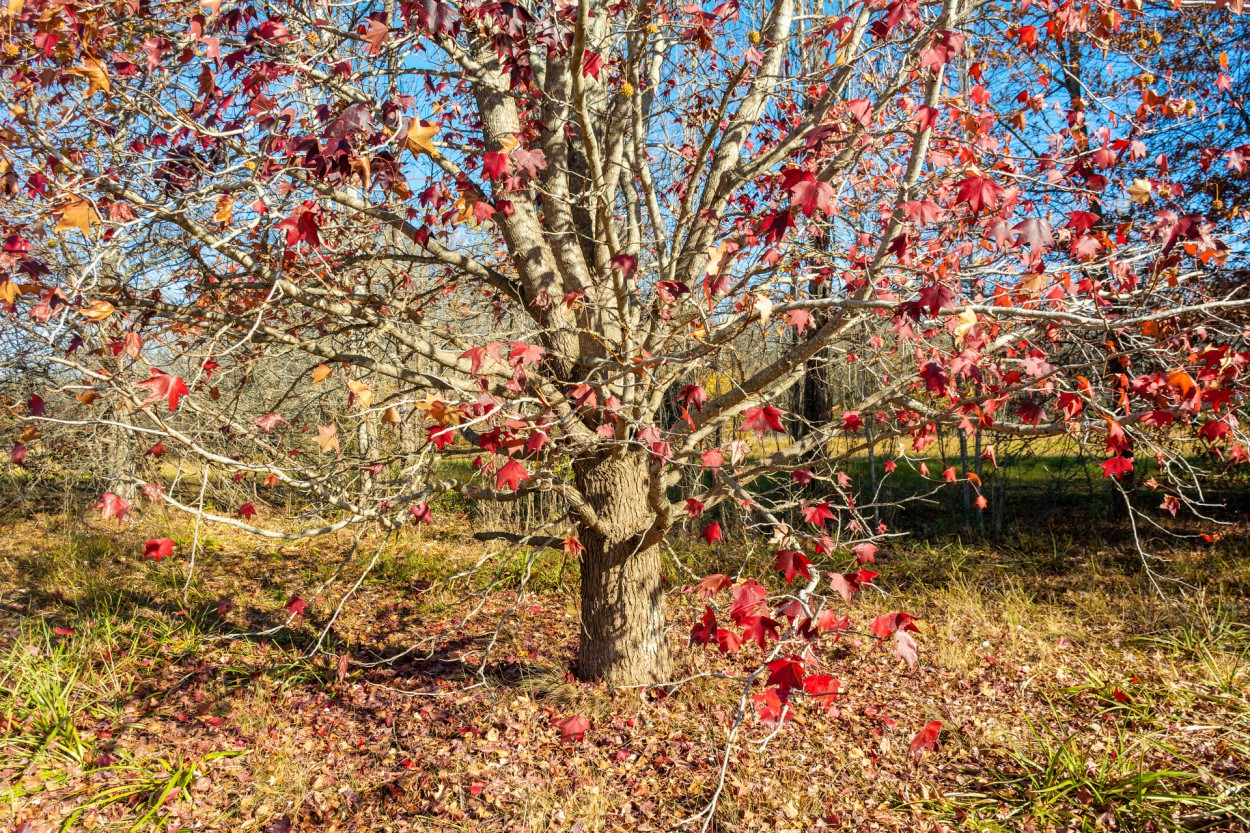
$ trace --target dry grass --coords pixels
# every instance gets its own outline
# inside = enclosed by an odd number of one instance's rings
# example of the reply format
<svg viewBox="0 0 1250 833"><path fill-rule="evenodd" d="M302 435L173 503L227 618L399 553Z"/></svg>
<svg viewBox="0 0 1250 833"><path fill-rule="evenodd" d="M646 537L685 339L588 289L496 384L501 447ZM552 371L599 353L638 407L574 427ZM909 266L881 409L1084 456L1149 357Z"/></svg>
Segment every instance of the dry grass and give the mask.
<svg viewBox="0 0 1250 833"><path fill-rule="evenodd" d="M239 538L206 536L185 598L190 527L174 517L118 528L45 517L7 523L0 539L0 833L59 829L259 831L285 818L302 830L666 830L703 808L713 790L738 691L728 682L703 677L659 698L574 682L568 672L576 644L574 577L557 555L526 565L502 556L488 562L499 582L456 577L484 551L452 527L389 543L316 652L310 653L332 611L375 551L367 544L343 566L343 578L290 628L245 638L281 624L292 588L306 593L330 576L351 539L280 549ZM1198 589L1177 585L1160 601L1131 561L1112 548L1039 538L986 547L908 545L882 555L883 590L860 597L865 613L903 608L921 617L922 666L913 673L868 646L847 646L828 667L845 685L836 716L806 710L780 735L750 720L734 752L715 820L717 830L1245 830L1250 822L1250 631L1246 626L1248 565L1245 539L1230 535L1217 546L1171 552L1166 574ZM682 673L734 669L715 652L688 649L681 638L699 608L691 598L673 594L673 645ZM906 750L911 736L929 719L944 723L940 748L917 765ZM155 528L179 541L179 556L156 565L138 556ZM582 743L562 743L553 719L584 715L592 726ZM489 588L479 617L464 623L465 603L478 599ZM488 666L478 666L499 621L503 621ZM518 603L515 579L524 573L533 589Z"/></svg>

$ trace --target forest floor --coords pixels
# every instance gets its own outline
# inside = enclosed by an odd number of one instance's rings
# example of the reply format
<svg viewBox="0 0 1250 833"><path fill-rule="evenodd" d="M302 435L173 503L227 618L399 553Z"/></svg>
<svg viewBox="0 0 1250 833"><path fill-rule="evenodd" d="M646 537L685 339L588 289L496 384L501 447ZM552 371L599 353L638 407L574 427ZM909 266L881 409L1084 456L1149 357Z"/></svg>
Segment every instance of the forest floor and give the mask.
<svg viewBox="0 0 1250 833"><path fill-rule="evenodd" d="M285 548L205 533L192 571L188 522L152 517L123 525L51 514L0 524L0 833L64 830L359 831L597 831L700 830L717 785L742 687L707 675L667 691L617 690L576 682L570 673L576 650L576 568L555 551L534 560L495 554L470 538L465 520L381 545L344 536ZM710 828L720 831L882 831L1249 830L1250 806L1250 537L1244 524L1212 542L1171 545L1158 565L1161 597L1133 553L1095 538L1078 542L1042 532L985 543L899 543L879 554L880 591L857 597L864 617L903 608L920 618L920 664L912 671L888 653L850 640L826 668L843 684L834 710L804 709L780 732L749 717L733 746ZM721 545L715 553L694 547L672 568L671 639L678 676L741 671L745 664L686 642L702 603L679 589L685 569L706 573L767 556ZM916 732L935 719L943 724L936 748L917 760L908 747ZM176 555L158 562L143 557L143 540L162 535L177 541ZM582 739L563 737L569 716L589 721ZM310 603L285 628L293 591ZM485 557L485 573L459 575Z"/></svg>

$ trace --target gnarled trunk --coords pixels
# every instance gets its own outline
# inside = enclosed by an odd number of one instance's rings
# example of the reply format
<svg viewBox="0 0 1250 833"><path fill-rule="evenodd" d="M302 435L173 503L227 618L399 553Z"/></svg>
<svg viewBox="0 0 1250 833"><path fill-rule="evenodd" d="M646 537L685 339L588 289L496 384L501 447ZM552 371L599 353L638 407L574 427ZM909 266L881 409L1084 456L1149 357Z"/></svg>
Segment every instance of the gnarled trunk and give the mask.
<svg viewBox="0 0 1250 833"><path fill-rule="evenodd" d="M578 533L583 547L581 577L581 623L578 675L582 680L599 679L614 685L641 685L669 681L671 666L667 640L660 551L658 545L642 546L656 516L648 502L648 459L644 452L618 450L578 461L574 465L575 485L599 516L598 529L584 523Z"/></svg>

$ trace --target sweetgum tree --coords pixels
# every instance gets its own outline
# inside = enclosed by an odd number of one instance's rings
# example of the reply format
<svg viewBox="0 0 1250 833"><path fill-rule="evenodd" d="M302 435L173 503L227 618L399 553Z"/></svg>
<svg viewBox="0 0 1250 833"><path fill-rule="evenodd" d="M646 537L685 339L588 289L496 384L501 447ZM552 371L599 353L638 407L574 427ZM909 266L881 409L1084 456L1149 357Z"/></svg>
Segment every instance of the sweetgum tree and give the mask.
<svg viewBox="0 0 1250 833"><path fill-rule="evenodd" d="M906 465L938 485L958 477L925 462L940 428L1034 438L1067 433L1096 453L1136 522L1202 502L1201 474L1248 459L1239 414L1250 355L1238 318L1246 293L1218 277L1239 254L1247 211L1193 199L1193 170L1176 179L1156 138L1182 131L1227 178L1243 175L1246 149L1235 133L1204 130L1230 102L1226 71L1151 72L1177 48L1138 34L1178 13L1137 0L1046 3L983 1L637 3L440 1L324 3L10 0L2 20L0 161L4 319L50 379L31 391L11 456L20 465L48 452L41 432L88 424L131 440L96 508L120 520L146 499L269 537L297 539L360 523L392 528L428 521L441 493L481 502L542 498L551 510L540 528L492 536L563 548L581 560L580 676L633 685L671 680L660 552L673 526L692 522L711 546L730 532L727 508L771 544L777 576L698 576L705 609L691 639L757 659L760 714L779 721L797 693L831 697L837 682L819 671L819 646L858 626L846 614L889 530L868 520L892 471ZM809 426L782 410L790 391L815 359L856 374ZM864 631L915 663L914 620L903 611L871 621ZM256 497L224 511L204 500L210 481L248 484ZM268 491L301 495L303 514L280 519ZM868 452L874 468L866 484L845 463ZM1224 23L1241 9L1223 0L1204 13ZM1150 481L1129 479L1149 462Z"/></svg>

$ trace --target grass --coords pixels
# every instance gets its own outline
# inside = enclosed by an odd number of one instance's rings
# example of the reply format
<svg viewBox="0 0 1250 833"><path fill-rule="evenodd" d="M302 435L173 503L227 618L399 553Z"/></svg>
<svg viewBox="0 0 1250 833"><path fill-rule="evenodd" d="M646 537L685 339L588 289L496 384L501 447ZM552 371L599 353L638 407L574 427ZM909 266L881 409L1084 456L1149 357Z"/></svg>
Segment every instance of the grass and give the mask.
<svg viewBox="0 0 1250 833"><path fill-rule="evenodd" d="M576 568L557 553L487 557L487 579L457 577L488 552L449 524L390 541L352 597L341 599L375 551L363 545L323 597L310 595L345 553L346 535L306 547L277 548L228 535L210 539L189 584L185 556L154 563L140 559L141 541L159 529L188 550L189 528L173 517L125 527L69 523L55 515L7 522L0 545L0 817L53 830L262 830L287 820L302 830L663 830L701 809L713 789L737 690L706 677L657 699L575 682L568 672L576 645ZM1213 545L1163 550L1170 596L1159 600L1139 565L1112 541L1080 540L1045 530L997 542L921 540L891 547L880 555L881 589L859 596L864 615L902 608L920 617L922 666L911 673L880 652L848 645L829 664L844 686L837 715L807 712L776 737L750 720L731 760L715 829L729 831L831 829L1021 831L1250 830L1250 640L1246 540L1233 534ZM686 648L682 636L703 608L687 595L670 596L674 653L681 673L735 669L717 654ZM670 580L751 563L767 573L768 552L679 547ZM929 719L944 723L938 749L917 762L907 750L911 737ZM563 743L553 721L571 715L587 716L592 726L583 743ZM310 610L284 631L285 602L293 591L309 593ZM318 652L311 651L341 600L344 605ZM466 624L465 605L479 602L483 611ZM477 670L493 638L492 663Z"/></svg>

